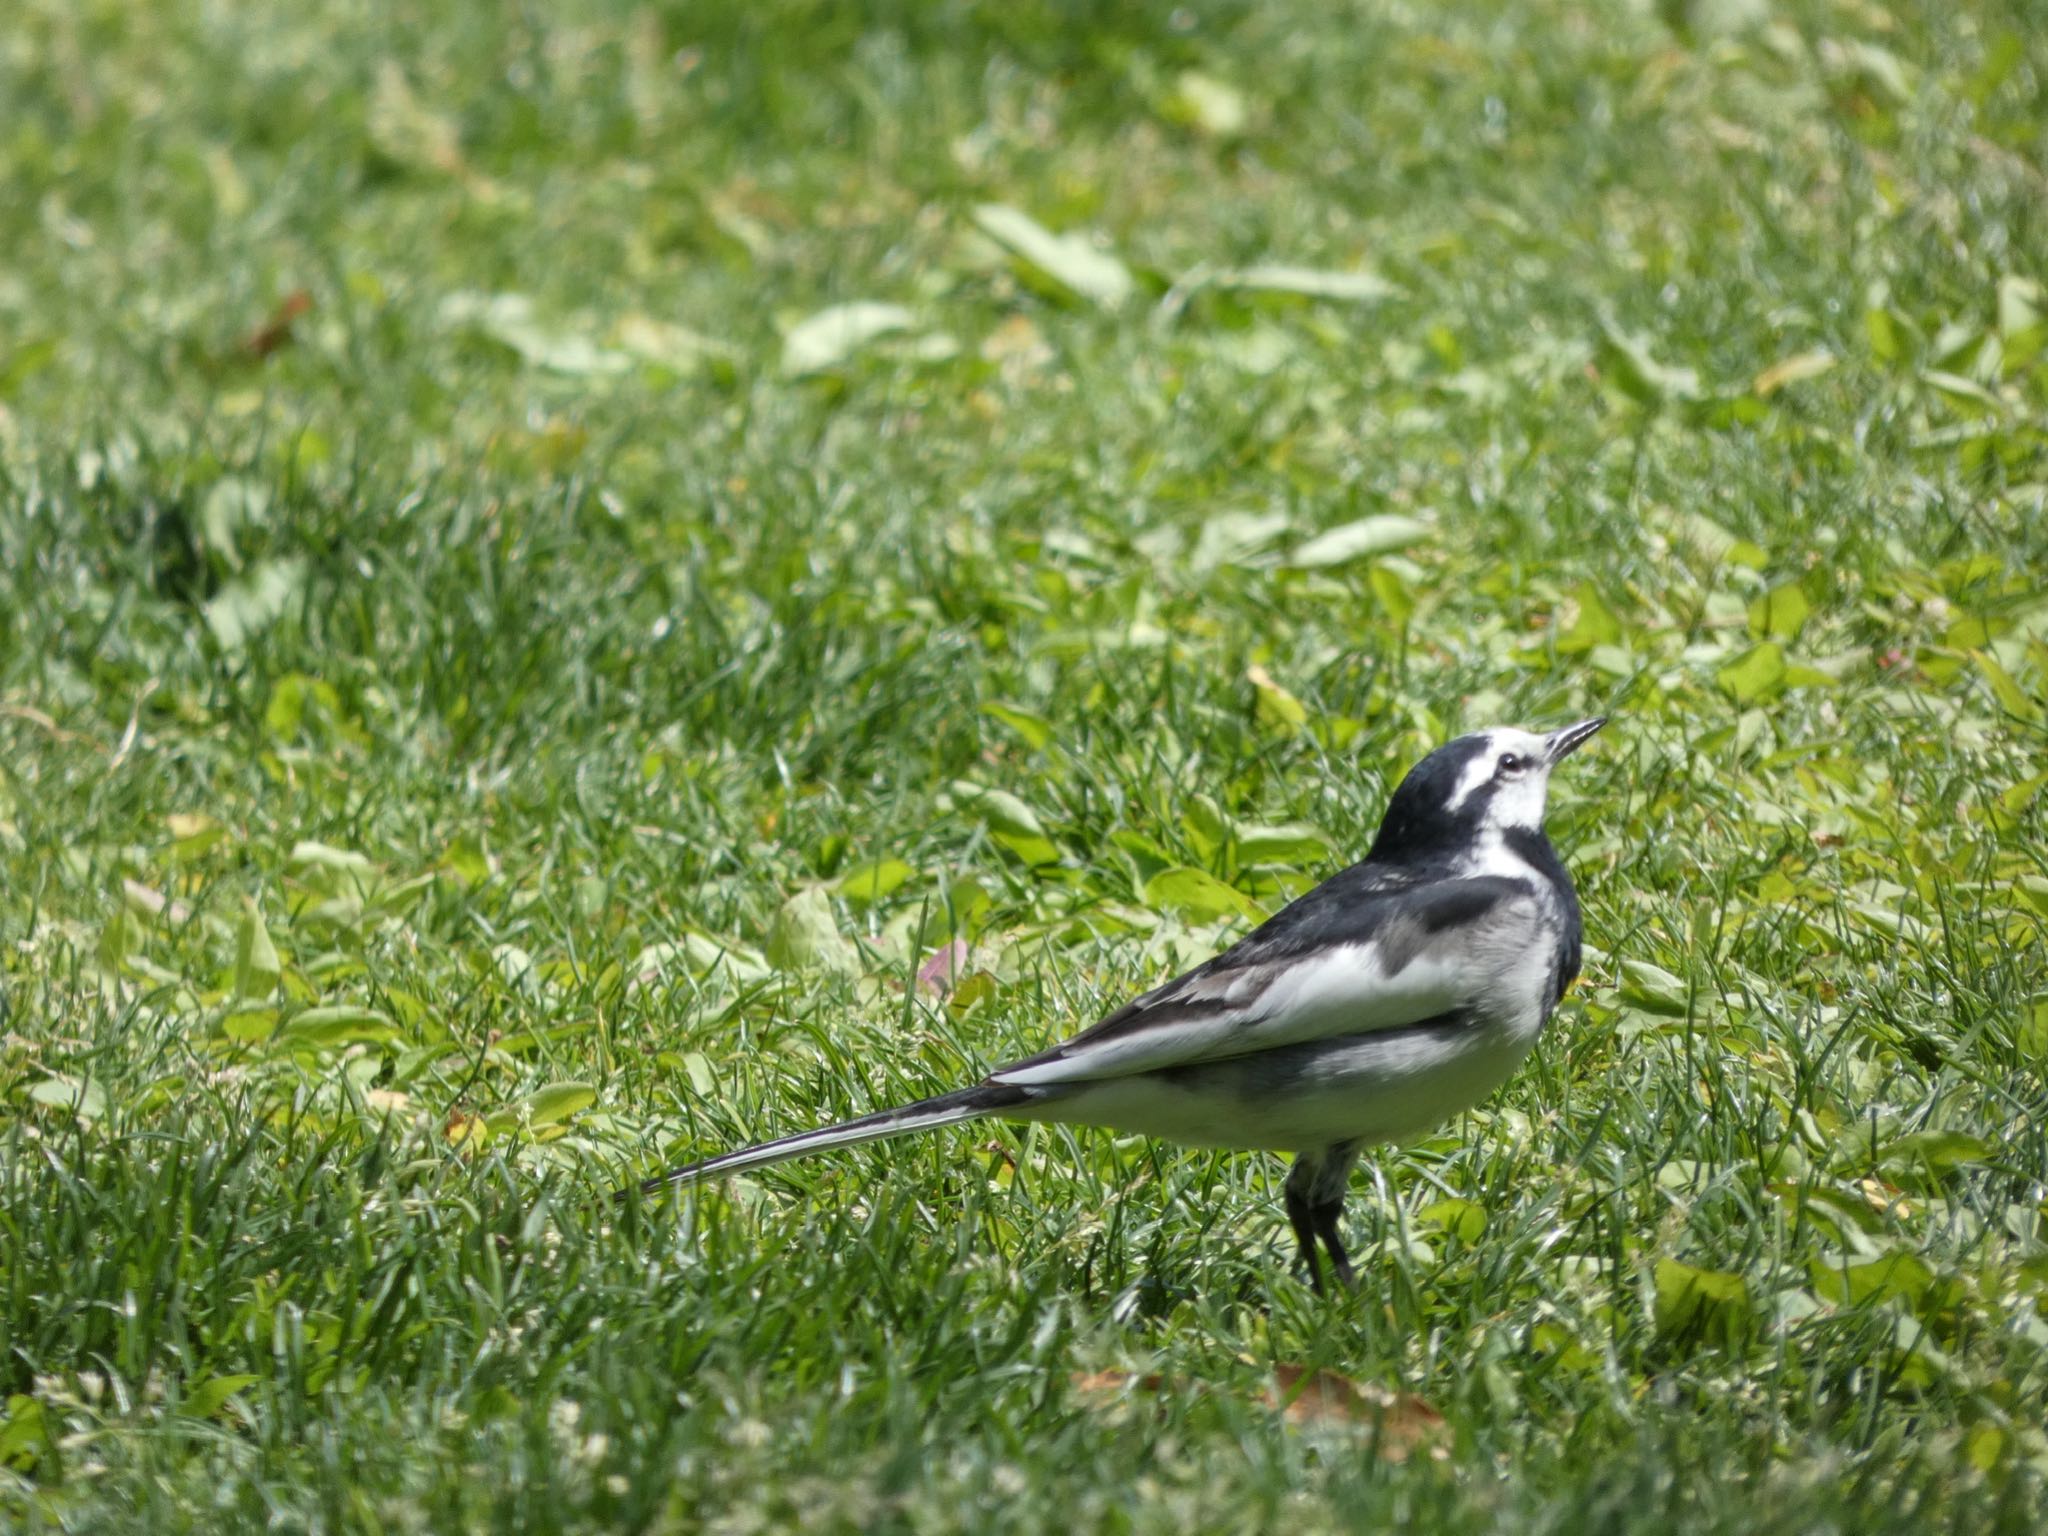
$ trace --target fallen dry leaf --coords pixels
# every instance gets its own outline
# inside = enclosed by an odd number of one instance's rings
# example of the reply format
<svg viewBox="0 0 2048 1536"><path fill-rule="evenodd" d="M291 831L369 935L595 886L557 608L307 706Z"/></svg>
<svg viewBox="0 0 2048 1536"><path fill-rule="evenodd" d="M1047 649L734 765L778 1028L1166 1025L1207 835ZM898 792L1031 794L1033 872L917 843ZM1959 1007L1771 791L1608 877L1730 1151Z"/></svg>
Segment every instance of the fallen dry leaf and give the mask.
<svg viewBox="0 0 2048 1536"><path fill-rule="evenodd" d="M1277 1363L1268 1400L1291 1425L1320 1427L1358 1427L1373 1431L1378 1455L1389 1462L1402 1462L1424 1445L1433 1459L1448 1456L1444 1418L1432 1405L1411 1394L1394 1392L1375 1384L1358 1382L1331 1371Z"/></svg>
<svg viewBox="0 0 2048 1536"><path fill-rule="evenodd" d="M307 290L300 288L290 292L281 300L269 317L243 340L240 348L245 354L258 359L266 357L291 340L294 322L313 308L313 298Z"/></svg>
<svg viewBox="0 0 2048 1536"><path fill-rule="evenodd" d="M1071 1372L1070 1385L1080 1394L1096 1397L1120 1396L1131 1391L1156 1393L1166 1389L1168 1379L1157 1373L1142 1374L1124 1371Z"/></svg>
<svg viewBox="0 0 2048 1536"><path fill-rule="evenodd" d="M955 939L931 955L918 970L917 983L920 989L937 996L942 996L951 991L957 979L968 966L970 954L969 947L964 940Z"/></svg>

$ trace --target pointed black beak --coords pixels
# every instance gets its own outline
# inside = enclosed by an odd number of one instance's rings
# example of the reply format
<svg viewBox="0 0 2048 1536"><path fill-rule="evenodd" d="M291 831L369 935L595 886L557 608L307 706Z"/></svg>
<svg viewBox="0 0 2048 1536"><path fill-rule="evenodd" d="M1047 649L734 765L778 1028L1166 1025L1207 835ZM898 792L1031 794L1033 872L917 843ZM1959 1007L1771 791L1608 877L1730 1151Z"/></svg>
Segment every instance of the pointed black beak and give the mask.
<svg viewBox="0 0 2048 1536"><path fill-rule="evenodd" d="M1545 739L1545 749L1548 762L1554 765L1579 747L1605 725L1608 717L1595 717L1574 723L1549 734Z"/></svg>

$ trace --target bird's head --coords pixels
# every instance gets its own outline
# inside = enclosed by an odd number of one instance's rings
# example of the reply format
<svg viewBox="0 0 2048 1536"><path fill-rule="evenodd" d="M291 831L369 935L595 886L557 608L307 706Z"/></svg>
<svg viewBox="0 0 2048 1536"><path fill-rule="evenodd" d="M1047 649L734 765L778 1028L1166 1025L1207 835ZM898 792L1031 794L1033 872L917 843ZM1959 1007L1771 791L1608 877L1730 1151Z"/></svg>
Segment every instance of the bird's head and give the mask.
<svg viewBox="0 0 2048 1536"><path fill-rule="evenodd" d="M1410 770L1392 796L1370 855L1375 860L1404 862L1476 852L1517 832L1541 834L1549 779L1553 767L1605 725L1605 717L1595 717L1543 735L1505 726L1460 737L1433 751Z"/></svg>

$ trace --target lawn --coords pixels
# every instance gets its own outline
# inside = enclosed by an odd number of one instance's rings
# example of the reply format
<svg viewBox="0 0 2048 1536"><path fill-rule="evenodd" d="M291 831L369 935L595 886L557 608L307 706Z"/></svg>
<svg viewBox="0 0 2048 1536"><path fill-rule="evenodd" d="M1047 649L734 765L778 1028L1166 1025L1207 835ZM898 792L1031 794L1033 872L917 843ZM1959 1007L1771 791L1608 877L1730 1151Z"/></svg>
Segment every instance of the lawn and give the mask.
<svg viewBox="0 0 2048 1536"><path fill-rule="evenodd" d="M2036 1530L2048 1482L2048 22L2038 1L1120 5L1084 0L274 6L251 0L12 0L0 65L0 1526L31 1531L1410 1530L1699 1533ZM1402 769L1464 728L1615 716L1558 778L1550 825L1585 898L1589 965L1529 1066L1493 1101L1355 1176L1356 1293L1320 1299L1292 1269L1276 1158L986 1124L834 1154L659 1202L610 1196L666 1164L951 1087L1084 1025L1361 854Z"/></svg>

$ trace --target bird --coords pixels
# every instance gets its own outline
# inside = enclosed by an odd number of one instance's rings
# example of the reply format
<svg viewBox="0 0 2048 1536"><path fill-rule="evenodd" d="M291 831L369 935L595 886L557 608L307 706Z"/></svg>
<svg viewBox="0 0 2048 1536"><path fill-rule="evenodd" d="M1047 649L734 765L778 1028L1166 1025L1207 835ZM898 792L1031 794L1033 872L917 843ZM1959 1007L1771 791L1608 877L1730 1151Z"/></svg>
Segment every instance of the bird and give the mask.
<svg viewBox="0 0 2048 1536"><path fill-rule="evenodd" d="M1483 1100L1525 1060L1582 964L1582 916L1573 881L1543 829L1551 771L1607 723L1595 716L1544 734L1504 726L1461 736L1426 754L1398 783L1365 858L1315 886L1221 953L1139 996L1064 1042L995 1070L973 1086L679 1166L637 1185L642 1196L827 1150L987 1118L1100 1127L1198 1146L1293 1152L1283 1201L1301 1262L1315 1291L1324 1290L1318 1244L1342 1288L1356 1279L1339 1227L1350 1173L1365 1147L1414 1140Z"/></svg>

